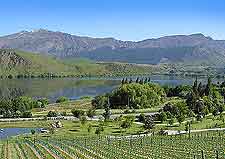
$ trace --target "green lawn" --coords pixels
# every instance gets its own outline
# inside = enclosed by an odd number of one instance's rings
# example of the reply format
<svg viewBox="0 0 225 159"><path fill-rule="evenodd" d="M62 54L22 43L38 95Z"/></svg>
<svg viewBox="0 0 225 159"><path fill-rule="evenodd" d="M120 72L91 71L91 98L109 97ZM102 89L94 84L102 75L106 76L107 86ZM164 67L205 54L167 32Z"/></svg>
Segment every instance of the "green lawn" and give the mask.
<svg viewBox="0 0 225 159"><path fill-rule="evenodd" d="M225 128L225 123L223 121L219 120L220 117L218 116L214 117L211 115L210 115L206 117L200 121L193 120L191 125L191 129L194 130L204 129L219 128ZM163 128L161 129L176 130L185 130L185 126L186 122L184 122L181 124L176 123L172 126L166 125L160 125L160 124L156 126L156 129L160 129ZM223 118L225 118L225 114L223 114ZM162 124L166 124L169 122L165 122ZM185 119L188 120L190 119Z"/></svg>
<svg viewBox="0 0 225 159"><path fill-rule="evenodd" d="M55 111L60 113L65 112L68 114L66 115L72 115L71 112L71 111L73 108L87 110L92 107L91 104L91 98L86 98L88 99L83 99L79 100L71 101L60 103L49 104L49 105L44 108L36 108L32 109L32 113L34 117L42 116L46 116L47 115L49 111Z"/></svg>

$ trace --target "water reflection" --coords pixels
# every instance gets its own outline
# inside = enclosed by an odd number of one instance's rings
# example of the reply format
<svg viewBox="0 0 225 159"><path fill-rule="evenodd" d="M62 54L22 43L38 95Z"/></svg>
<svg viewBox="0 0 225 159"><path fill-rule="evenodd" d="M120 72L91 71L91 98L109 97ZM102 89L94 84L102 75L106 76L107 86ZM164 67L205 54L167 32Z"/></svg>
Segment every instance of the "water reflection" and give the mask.
<svg viewBox="0 0 225 159"><path fill-rule="evenodd" d="M55 101L59 96L65 96L71 99L77 99L83 96L94 96L105 93L111 91L119 85L122 78L90 78L82 79L66 78L61 79L0 79L0 98L13 98L19 96L28 96L37 98L46 97L50 99L51 101ZM174 86L182 84L192 84L194 79L192 78L172 76L151 76L151 81L163 85L170 85ZM208 80L205 77L198 80L204 83ZM128 77L128 79L132 78L134 82L137 77ZM223 80L214 79L213 82L221 81Z"/></svg>

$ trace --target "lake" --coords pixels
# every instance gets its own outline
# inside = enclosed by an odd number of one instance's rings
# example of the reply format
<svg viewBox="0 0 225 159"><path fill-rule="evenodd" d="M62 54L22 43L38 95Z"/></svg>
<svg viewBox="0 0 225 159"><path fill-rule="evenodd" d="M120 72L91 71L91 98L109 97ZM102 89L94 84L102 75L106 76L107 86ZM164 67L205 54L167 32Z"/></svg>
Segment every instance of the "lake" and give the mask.
<svg viewBox="0 0 225 159"><path fill-rule="evenodd" d="M27 134L31 134L31 131L32 129L36 131L37 133L40 132L40 128L0 128L0 140L2 139L6 139L7 137L18 136L16 135Z"/></svg>
<svg viewBox="0 0 225 159"><path fill-rule="evenodd" d="M21 96L28 96L38 98L44 97L49 98L52 103L60 96L65 96L71 99L78 99L84 96L94 96L108 92L112 91L112 90L120 85L122 78L81 78L83 79L75 78L60 78L56 79L0 79L0 97L5 98ZM168 85L175 86L181 84L192 84L195 79L190 77L167 76L157 75L159 76L151 76L151 81L163 85ZM207 79L206 78L202 78L198 80L206 83ZM215 79L214 82L220 81L221 83L222 79ZM136 77L130 77L134 80L136 80Z"/></svg>

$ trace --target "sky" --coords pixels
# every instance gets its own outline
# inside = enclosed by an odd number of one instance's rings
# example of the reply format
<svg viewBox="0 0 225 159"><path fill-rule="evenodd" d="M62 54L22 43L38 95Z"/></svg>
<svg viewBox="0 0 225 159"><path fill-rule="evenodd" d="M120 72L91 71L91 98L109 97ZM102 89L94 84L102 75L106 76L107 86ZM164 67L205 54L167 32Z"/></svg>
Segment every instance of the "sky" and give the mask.
<svg viewBox="0 0 225 159"><path fill-rule="evenodd" d="M169 35L185 34L202 33L215 39L225 39L225 0L1 0L0 7L0 17L1 21L0 26L0 36L6 35L25 30L31 31L32 30L41 28L54 31L60 31L80 36L103 37L113 37L117 39L137 41L149 38L156 38Z"/></svg>

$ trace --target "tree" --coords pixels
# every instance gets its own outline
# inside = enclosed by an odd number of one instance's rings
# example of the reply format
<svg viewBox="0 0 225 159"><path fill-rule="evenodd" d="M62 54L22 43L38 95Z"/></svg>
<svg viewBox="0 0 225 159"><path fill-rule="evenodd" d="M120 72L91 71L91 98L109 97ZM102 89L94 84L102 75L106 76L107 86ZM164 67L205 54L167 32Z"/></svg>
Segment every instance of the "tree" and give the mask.
<svg viewBox="0 0 225 159"><path fill-rule="evenodd" d="M139 83L139 78L138 76L135 82L138 83Z"/></svg>
<svg viewBox="0 0 225 159"><path fill-rule="evenodd" d="M166 112L167 119L171 119L173 116L170 112Z"/></svg>
<svg viewBox="0 0 225 159"><path fill-rule="evenodd" d="M80 119L81 125L85 125L87 121L87 118L85 116L81 116Z"/></svg>
<svg viewBox="0 0 225 159"><path fill-rule="evenodd" d="M205 92L204 87L203 88L201 81L198 86L198 90L197 88L199 96L202 97L203 97Z"/></svg>
<svg viewBox="0 0 225 159"><path fill-rule="evenodd" d="M212 86L211 77L208 77L208 80L205 91L205 95L208 96L211 94Z"/></svg>
<svg viewBox="0 0 225 159"><path fill-rule="evenodd" d="M95 109L91 108L92 109L89 109L86 113L89 118L93 118L96 114L96 113Z"/></svg>
<svg viewBox="0 0 225 159"><path fill-rule="evenodd" d="M198 80L196 75L196 78L194 82L193 89L194 94L197 96L198 96Z"/></svg>
<svg viewBox="0 0 225 159"><path fill-rule="evenodd" d="M47 117L57 117L58 115L58 113L54 111L49 111L47 115Z"/></svg>
<svg viewBox="0 0 225 159"><path fill-rule="evenodd" d="M221 121L224 123L225 121L223 114L221 112L219 119Z"/></svg>
<svg viewBox="0 0 225 159"><path fill-rule="evenodd" d="M123 108L132 108L136 109L143 108L148 108L152 107L157 106L162 102L165 96L165 94L163 88L156 84L149 83L143 84L136 83L132 83L130 84L122 85L118 88L113 91L111 95L110 93L110 108L114 109ZM104 99L104 104L106 104L106 102Z"/></svg>
<svg viewBox="0 0 225 159"><path fill-rule="evenodd" d="M148 83L148 78L146 77L144 81L144 83Z"/></svg>
<svg viewBox="0 0 225 159"><path fill-rule="evenodd" d="M108 103L108 96L106 95L102 95L100 96L96 96L92 101L92 106L95 108L100 109L104 109L105 107Z"/></svg>
<svg viewBox="0 0 225 159"><path fill-rule="evenodd" d="M31 134L34 135L35 134L35 130L33 129L31 129Z"/></svg>
<svg viewBox="0 0 225 159"><path fill-rule="evenodd" d="M35 105L36 103L32 98L24 96L22 96L17 98L16 98L12 100L12 106L15 111L18 110L21 112L27 111L32 109Z"/></svg>
<svg viewBox="0 0 225 159"><path fill-rule="evenodd" d="M125 82L124 77L121 82L122 85L126 83Z"/></svg>
<svg viewBox="0 0 225 159"><path fill-rule="evenodd" d="M21 117L24 118L31 118L32 117L32 113L29 111L24 111L26 112L22 112Z"/></svg>
<svg viewBox="0 0 225 159"><path fill-rule="evenodd" d="M173 126L172 125L174 124L175 120L176 119L172 118L169 120L169 125Z"/></svg>
<svg viewBox="0 0 225 159"><path fill-rule="evenodd" d="M128 84L128 79L126 78L124 83L127 84Z"/></svg>
<svg viewBox="0 0 225 159"><path fill-rule="evenodd" d="M144 128L148 130L149 130L153 129L155 125L154 120L152 116L146 116L145 119L144 124Z"/></svg>
<svg viewBox="0 0 225 159"><path fill-rule="evenodd" d="M177 121L181 124L185 119L184 115L180 114L182 115L180 115L177 117Z"/></svg>
<svg viewBox="0 0 225 159"><path fill-rule="evenodd" d="M11 79L13 78L13 75L9 74L11 75L8 75L8 78Z"/></svg>
<svg viewBox="0 0 225 159"><path fill-rule="evenodd" d="M144 82L143 77L139 82L139 84L144 84Z"/></svg>
<svg viewBox="0 0 225 159"><path fill-rule="evenodd" d="M93 125L89 124L87 129L89 134L90 132L91 134L92 127L92 126Z"/></svg>
<svg viewBox="0 0 225 159"><path fill-rule="evenodd" d="M109 100L108 98L108 103L105 108L105 113L104 111L103 116L105 120L106 121L110 119L111 112L110 109L110 105Z"/></svg>
<svg viewBox="0 0 225 159"><path fill-rule="evenodd" d="M132 83L133 82L132 79L131 77L129 83Z"/></svg>
<svg viewBox="0 0 225 159"><path fill-rule="evenodd" d="M138 121L144 123L145 123L145 118L146 118L145 114L141 113L138 117Z"/></svg>
<svg viewBox="0 0 225 159"><path fill-rule="evenodd" d="M103 125L100 124L96 129L95 134L100 135L104 130L104 129Z"/></svg>
<svg viewBox="0 0 225 159"><path fill-rule="evenodd" d="M167 116L165 112L161 112L158 117L158 120L162 122L166 121L167 120Z"/></svg>
<svg viewBox="0 0 225 159"><path fill-rule="evenodd" d="M202 100L198 100L196 103L196 109L195 107L196 114L199 114L204 116L208 114L209 112L208 108L205 106L203 100L201 99Z"/></svg>
<svg viewBox="0 0 225 159"><path fill-rule="evenodd" d="M56 101L56 103L61 103L69 101L70 100L66 97L63 96L59 97Z"/></svg>
<svg viewBox="0 0 225 159"><path fill-rule="evenodd" d="M36 101L41 103L41 107L43 108L47 106L49 104L49 100L46 98L43 98L39 99Z"/></svg>
<svg viewBox="0 0 225 159"><path fill-rule="evenodd" d="M123 121L122 119L121 128L126 129L130 128L131 127L133 122L134 122L134 116L125 116L124 119Z"/></svg>
<svg viewBox="0 0 225 159"><path fill-rule="evenodd" d="M71 110L71 114L72 113L74 117L79 118L85 114L86 113L82 110L79 110L74 108Z"/></svg>

